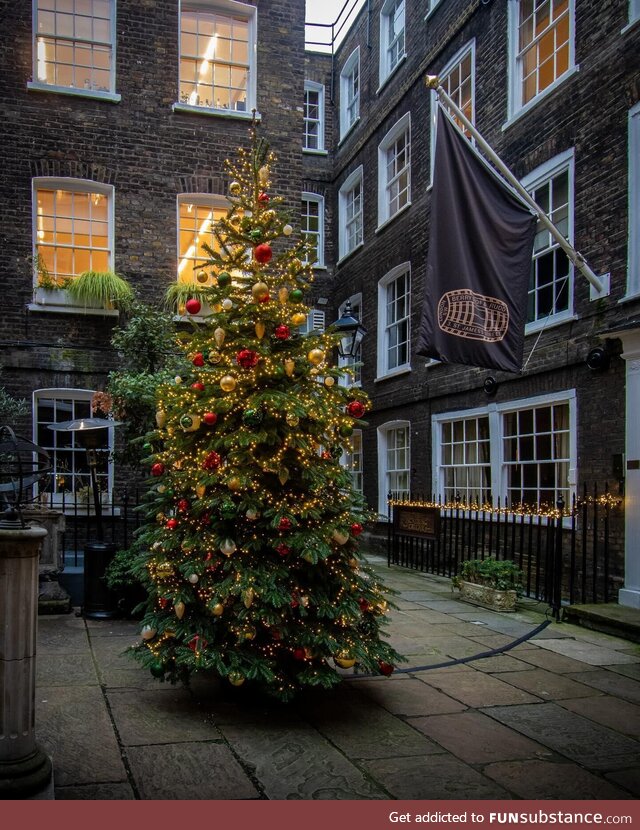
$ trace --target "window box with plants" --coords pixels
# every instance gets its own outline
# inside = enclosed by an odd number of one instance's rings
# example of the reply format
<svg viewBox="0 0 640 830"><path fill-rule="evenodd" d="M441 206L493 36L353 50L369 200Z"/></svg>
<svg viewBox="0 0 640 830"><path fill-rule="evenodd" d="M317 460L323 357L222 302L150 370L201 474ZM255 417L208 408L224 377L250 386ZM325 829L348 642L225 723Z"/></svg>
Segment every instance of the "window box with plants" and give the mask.
<svg viewBox="0 0 640 830"><path fill-rule="evenodd" d="M44 267L37 264L37 284L34 290L34 301L38 306L51 307L63 306L70 310L88 312L114 312L128 305L133 297L133 290L125 278L112 271L86 271L76 277L62 278L51 275Z"/></svg>
<svg viewBox="0 0 640 830"><path fill-rule="evenodd" d="M452 578L452 586L460 591L460 599L472 604L500 611L515 611L518 596L522 595L522 584L523 574L520 568L511 560L500 561L492 558L469 560L461 563L458 574Z"/></svg>

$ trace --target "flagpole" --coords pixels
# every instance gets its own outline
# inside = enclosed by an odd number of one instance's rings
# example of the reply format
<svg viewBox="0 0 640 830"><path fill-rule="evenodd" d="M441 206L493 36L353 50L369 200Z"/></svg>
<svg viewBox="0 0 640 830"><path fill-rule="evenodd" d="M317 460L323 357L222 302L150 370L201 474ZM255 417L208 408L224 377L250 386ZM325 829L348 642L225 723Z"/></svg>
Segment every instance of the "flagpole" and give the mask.
<svg viewBox="0 0 640 830"><path fill-rule="evenodd" d="M591 269L584 258L567 240L558 228L554 225L545 212L535 201L521 183L490 146L463 112L455 103L440 84L440 79L436 76L427 75L425 81L427 88L433 90L446 104L469 131L483 151L503 176L537 215L540 222L547 229L567 255L570 260L581 272L599 294L603 293L605 289L603 282Z"/></svg>

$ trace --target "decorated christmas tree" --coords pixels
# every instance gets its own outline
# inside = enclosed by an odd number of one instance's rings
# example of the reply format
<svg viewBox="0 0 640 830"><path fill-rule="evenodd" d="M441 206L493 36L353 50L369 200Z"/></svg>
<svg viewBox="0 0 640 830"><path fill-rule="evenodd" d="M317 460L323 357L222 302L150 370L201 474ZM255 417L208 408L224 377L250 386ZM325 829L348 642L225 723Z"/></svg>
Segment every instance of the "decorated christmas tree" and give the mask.
<svg viewBox="0 0 640 830"><path fill-rule="evenodd" d="M212 225L207 261L195 281L177 285L170 294L184 305L184 313L198 319L181 341L187 359L181 375L158 389L157 430L149 435L151 481L146 503L146 521L137 537L136 571L149 593L140 644L134 653L157 677L182 680L195 671L211 670L237 687L250 680L285 701L303 686L332 686L341 680L340 668L358 667L363 673L390 674L399 657L381 637L388 601L387 593L360 556L357 540L369 515L340 459L367 409L367 396L332 361L341 334L314 330L302 335L310 310L303 301L313 275L306 240L297 241L280 207L283 198L270 194L270 171L276 159L253 127L251 149L239 149L237 163L227 162L229 211Z"/></svg>

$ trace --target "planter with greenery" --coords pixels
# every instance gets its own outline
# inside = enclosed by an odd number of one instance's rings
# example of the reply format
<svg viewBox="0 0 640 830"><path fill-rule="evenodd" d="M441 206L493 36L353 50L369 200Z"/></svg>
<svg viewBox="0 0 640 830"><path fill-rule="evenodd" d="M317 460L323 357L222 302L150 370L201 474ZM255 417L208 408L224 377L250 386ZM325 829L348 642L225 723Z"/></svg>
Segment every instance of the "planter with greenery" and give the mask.
<svg viewBox="0 0 640 830"><path fill-rule="evenodd" d="M79 307L113 309L120 309L128 307L134 298L133 290L125 278L112 271L85 271L67 283L66 289L75 306Z"/></svg>
<svg viewBox="0 0 640 830"><path fill-rule="evenodd" d="M452 578L452 585L460 591L460 599L467 602L500 611L514 611L516 607L517 597L522 594L522 583L523 573L516 563L510 560L501 561L491 558L469 560L461 563L458 574Z"/></svg>

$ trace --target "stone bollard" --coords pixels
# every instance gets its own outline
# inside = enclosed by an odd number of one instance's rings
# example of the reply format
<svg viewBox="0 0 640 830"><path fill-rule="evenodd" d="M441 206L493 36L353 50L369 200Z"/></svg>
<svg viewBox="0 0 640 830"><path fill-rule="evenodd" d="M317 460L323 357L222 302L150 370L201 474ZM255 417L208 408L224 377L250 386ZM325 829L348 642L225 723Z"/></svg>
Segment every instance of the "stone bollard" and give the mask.
<svg viewBox="0 0 640 830"><path fill-rule="evenodd" d="M39 552L47 530L39 527L8 527L0 527L0 799L22 799L41 792L49 785L52 774L51 760L35 742L35 692L38 574Z"/></svg>

